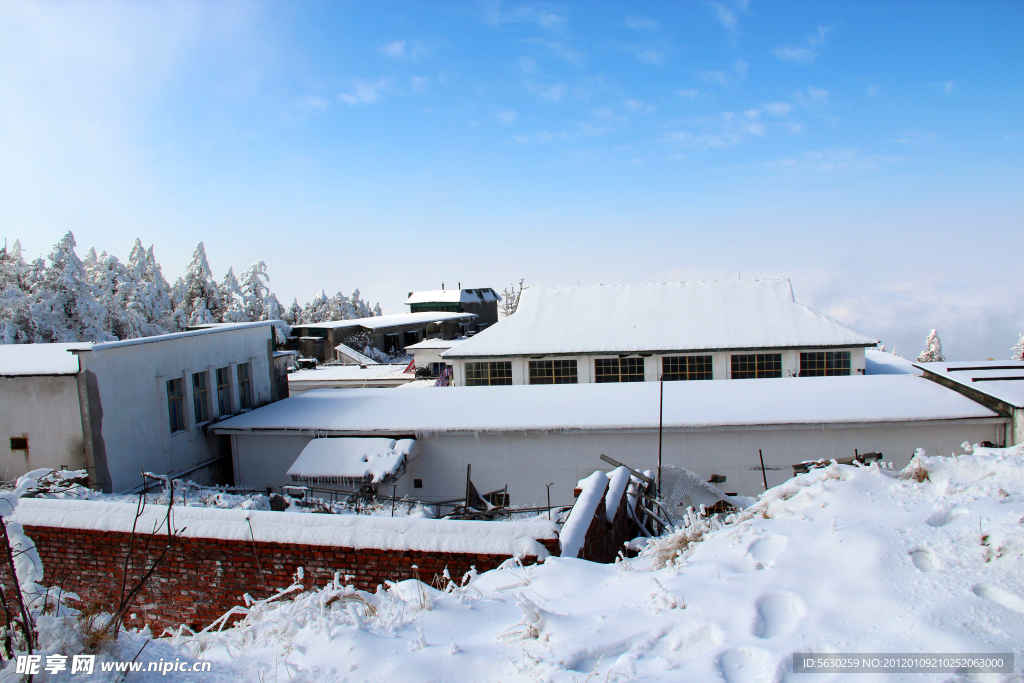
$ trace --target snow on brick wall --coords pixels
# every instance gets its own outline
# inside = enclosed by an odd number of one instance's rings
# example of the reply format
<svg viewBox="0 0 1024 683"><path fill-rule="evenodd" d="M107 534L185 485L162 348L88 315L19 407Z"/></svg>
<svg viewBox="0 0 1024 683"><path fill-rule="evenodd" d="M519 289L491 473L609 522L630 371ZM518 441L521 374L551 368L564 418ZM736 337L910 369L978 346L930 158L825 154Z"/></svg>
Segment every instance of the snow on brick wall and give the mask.
<svg viewBox="0 0 1024 683"><path fill-rule="evenodd" d="M564 526L560 538L563 556L571 556L595 562L612 563L625 543L640 533L629 514L626 492L629 479L628 471L623 468L618 468L612 472L610 477L601 472L596 472L579 483L579 497Z"/></svg>
<svg viewBox="0 0 1024 683"><path fill-rule="evenodd" d="M397 581L414 578L412 566L417 565L420 578L429 584L439 580L445 568L456 581L473 566L480 572L494 568L511 556L506 554L445 552L342 547L229 539L186 537L179 539L137 599L126 623L131 627L150 626L157 636L165 629L184 623L194 628L206 626L233 606L243 604L245 592L258 599L290 585L297 568L304 568L306 588L328 584L336 571L352 576L351 582L358 588L372 591L386 580ZM118 600L125 556L131 535L127 532L26 525L24 529L37 545L45 570L44 585L62 585L64 590L77 593L85 605L98 604L107 609ZM129 576L138 576L146 558L155 557L162 550L166 536L136 535ZM557 554L558 539L542 539L538 542L551 554ZM536 563L537 556L522 557L524 564Z"/></svg>

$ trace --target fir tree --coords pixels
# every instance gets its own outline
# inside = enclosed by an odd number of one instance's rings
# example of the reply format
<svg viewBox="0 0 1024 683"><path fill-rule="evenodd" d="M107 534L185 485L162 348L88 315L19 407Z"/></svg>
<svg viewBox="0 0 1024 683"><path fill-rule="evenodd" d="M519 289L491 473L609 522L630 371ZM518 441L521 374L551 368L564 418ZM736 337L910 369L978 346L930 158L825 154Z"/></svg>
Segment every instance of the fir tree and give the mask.
<svg viewBox="0 0 1024 683"><path fill-rule="evenodd" d="M33 294L32 314L38 325L42 340L48 342L109 341L115 338L104 330L104 308L96 299L95 288L87 281L83 264L75 252L76 241L70 230L54 247L41 273L35 268L37 281L33 283Z"/></svg>
<svg viewBox="0 0 1024 683"><path fill-rule="evenodd" d="M219 289L212 276L203 242L199 242L183 281L182 300L178 309L185 313L188 326L217 323L223 313L223 307L220 297Z"/></svg>
<svg viewBox="0 0 1024 683"><path fill-rule="evenodd" d="M303 309L297 302L297 298L293 298L293 302L285 312L283 313L282 318L286 323L293 326L298 324L301 322L303 314Z"/></svg>
<svg viewBox="0 0 1024 683"><path fill-rule="evenodd" d="M262 261L258 261L250 266L243 275L241 283L241 296L244 308L249 320L254 321L271 319L266 314L266 306L270 291L264 282L270 279L266 272L266 264Z"/></svg>
<svg viewBox="0 0 1024 683"><path fill-rule="evenodd" d="M918 362L945 362L945 358L943 354L942 345L936 330L932 329L926 339L926 348L918 357Z"/></svg>
<svg viewBox="0 0 1024 683"><path fill-rule="evenodd" d="M1010 360L1024 361L1024 333L1021 333L1016 344L1012 349L1012 353Z"/></svg>

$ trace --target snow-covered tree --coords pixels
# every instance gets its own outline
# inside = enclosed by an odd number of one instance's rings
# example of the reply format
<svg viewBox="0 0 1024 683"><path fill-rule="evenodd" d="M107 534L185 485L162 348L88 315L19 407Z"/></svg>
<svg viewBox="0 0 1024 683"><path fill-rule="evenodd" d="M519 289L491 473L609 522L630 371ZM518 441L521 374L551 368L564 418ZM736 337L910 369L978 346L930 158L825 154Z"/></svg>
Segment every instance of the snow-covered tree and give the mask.
<svg viewBox="0 0 1024 683"><path fill-rule="evenodd" d="M318 323L330 320L329 313L329 300L324 290L321 290L317 296L303 307L301 323Z"/></svg>
<svg viewBox="0 0 1024 683"><path fill-rule="evenodd" d="M498 306L499 313L501 317L507 317L515 313L517 310L522 292L526 287L522 286L526 278L521 278L518 284L518 291L515 284L510 285L510 287L504 289L501 295L501 301Z"/></svg>
<svg viewBox="0 0 1024 683"><path fill-rule="evenodd" d="M118 339L132 338L132 327L123 297L123 292L131 288L128 282L129 272L116 257L104 251L97 256L94 248L90 248L86 258L83 262L87 281L94 287L97 300L105 311L103 327L109 333Z"/></svg>
<svg viewBox="0 0 1024 683"><path fill-rule="evenodd" d="M75 252L76 241L70 230L54 247L48 258L48 263L33 286L32 314L38 324L40 335L44 342L107 341L115 338L104 329L105 310L96 297L96 290L87 280L83 264Z"/></svg>
<svg viewBox="0 0 1024 683"><path fill-rule="evenodd" d="M941 341L936 330L932 329L926 339L926 348L918 357L918 362L945 362L945 358L943 354Z"/></svg>
<svg viewBox="0 0 1024 683"><path fill-rule="evenodd" d="M126 267L126 276L120 292L127 314L130 338L158 335L171 331L180 331L176 325L169 330L167 324L173 312L170 288L163 276L159 265L155 259L152 245L148 250L144 248L140 240L136 239Z"/></svg>
<svg viewBox="0 0 1024 683"><path fill-rule="evenodd" d="M1016 344L1012 349L1012 353L1010 360L1024 361L1024 333L1021 333Z"/></svg>
<svg viewBox="0 0 1024 683"><path fill-rule="evenodd" d="M253 319L248 315L241 288L232 268L230 267L219 287L219 293L222 310L220 322L230 323L249 322Z"/></svg>
<svg viewBox="0 0 1024 683"><path fill-rule="evenodd" d="M271 292L265 283L269 280L266 270L266 264L262 261L258 261L250 266L242 276L241 285L241 296L247 317L252 321L267 320L266 311L266 303Z"/></svg>
<svg viewBox="0 0 1024 683"><path fill-rule="evenodd" d="M218 322L223 312L223 305L220 299L219 287L213 278L203 242L199 242L194 252L193 258L187 270L183 281L182 300L179 307L187 317L187 324L191 326Z"/></svg>
<svg viewBox="0 0 1024 683"><path fill-rule="evenodd" d="M297 302L297 298L293 298L293 302L286 311L282 314L282 318L288 325L295 325L301 322L303 314L303 309Z"/></svg>
<svg viewBox="0 0 1024 683"><path fill-rule="evenodd" d="M378 302L375 306L373 312L374 317L378 317L383 315L383 314Z"/></svg>

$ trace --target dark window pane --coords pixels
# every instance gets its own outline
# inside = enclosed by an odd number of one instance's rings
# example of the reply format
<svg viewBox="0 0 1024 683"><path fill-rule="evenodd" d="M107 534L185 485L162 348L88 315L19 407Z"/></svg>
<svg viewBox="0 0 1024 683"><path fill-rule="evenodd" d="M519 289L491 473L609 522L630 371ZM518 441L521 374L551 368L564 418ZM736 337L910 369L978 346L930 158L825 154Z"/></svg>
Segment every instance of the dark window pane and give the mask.
<svg viewBox="0 0 1024 683"><path fill-rule="evenodd" d="M618 358L604 359L595 359L595 383L620 382L619 368L620 364Z"/></svg>

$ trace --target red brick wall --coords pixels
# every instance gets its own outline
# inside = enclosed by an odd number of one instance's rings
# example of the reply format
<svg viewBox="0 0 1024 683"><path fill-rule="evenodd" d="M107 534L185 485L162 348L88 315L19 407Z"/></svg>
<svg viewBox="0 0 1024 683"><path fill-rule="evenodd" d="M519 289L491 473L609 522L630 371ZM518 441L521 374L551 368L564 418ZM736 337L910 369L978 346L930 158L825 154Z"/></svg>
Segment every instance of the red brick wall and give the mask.
<svg viewBox="0 0 1024 683"><path fill-rule="evenodd" d="M179 538L133 605L126 623L134 628L149 624L155 635L183 623L197 630L207 625L235 605L244 605L243 593L259 599L291 585L295 570L304 567L306 588L324 586L337 572L358 588L372 591L386 580L399 581L415 577L412 565L417 565L420 578L428 584L441 583L445 567L456 582L474 565L480 573L496 567L510 556L328 547L264 542L249 542L199 538ZM24 529L37 546L45 571L43 585L57 586L79 595L84 605L99 603L111 611L119 599L124 563L130 537L129 533L28 526ZM162 550L167 536L136 534L129 570L129 585ZM553 554L557 554L558 540L539 541ZM536 562L536 556L523 559L528 564Z"/></svg>

